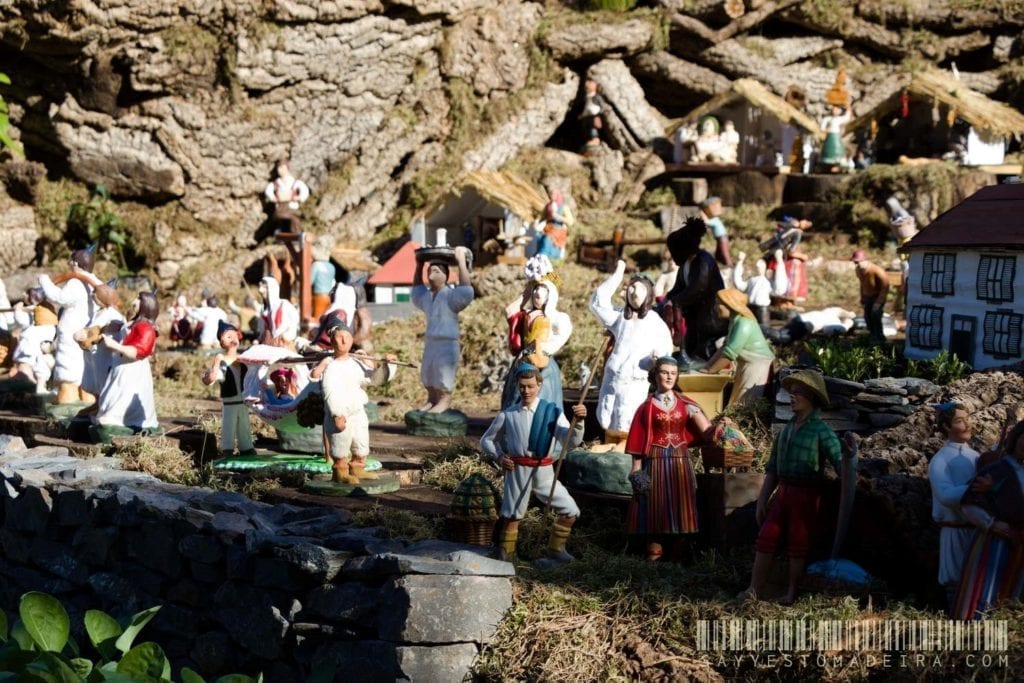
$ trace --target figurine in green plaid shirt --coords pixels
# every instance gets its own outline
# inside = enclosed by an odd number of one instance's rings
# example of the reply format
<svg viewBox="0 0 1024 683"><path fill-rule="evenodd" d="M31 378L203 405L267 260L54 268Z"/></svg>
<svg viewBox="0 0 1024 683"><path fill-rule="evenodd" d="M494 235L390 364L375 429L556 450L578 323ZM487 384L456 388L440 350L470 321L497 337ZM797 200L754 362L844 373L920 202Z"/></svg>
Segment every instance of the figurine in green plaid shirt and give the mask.
<svg viewBox="0 0 1024 683"><path fill-rule="evenodd" d="M802 370L793 373L782 380L783 387L789 392L794 416L774 441L763 484L756 506L756 521L761 526L755 546L756 553L750 586L738 596L742 599L755 598L763 591L771 561L782 536L786 536L789 565L787 594L778 602L787 606L795 601L820 506L820 490L826 460L839 474L842 464L841 459L854 456L857 449L857 437L849 432L842 444L835 433L820 417L819 409L829 405L828 394L822 376L817 372Z"/></svg>

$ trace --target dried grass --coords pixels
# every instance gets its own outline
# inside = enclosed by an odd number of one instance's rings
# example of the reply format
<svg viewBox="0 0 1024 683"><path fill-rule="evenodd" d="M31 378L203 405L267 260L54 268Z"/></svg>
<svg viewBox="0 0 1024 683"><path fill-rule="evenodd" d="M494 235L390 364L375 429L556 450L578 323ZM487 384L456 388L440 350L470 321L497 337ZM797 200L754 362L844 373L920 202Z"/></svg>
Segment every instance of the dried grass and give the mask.
<svg viewBox="0 0 1024 683"><path fill-rule="evenodd" d="M113 455L121 459L121 465L124 470L144 472L166 482L193 486L204 485L204 478L196 467L191 455L180 450L174 441L165 436L130 439L114 449Z"/></svg>
<svg viewBox="0 0 1024 683"><path fill-rule="evenodd" d="M411 511L394 509L375 503L371 508L354 512L351 524L358 527L372 527L381 529L379 535L384 538L414 541L445 538L445 521L441 518L429 518Z"/></svg>

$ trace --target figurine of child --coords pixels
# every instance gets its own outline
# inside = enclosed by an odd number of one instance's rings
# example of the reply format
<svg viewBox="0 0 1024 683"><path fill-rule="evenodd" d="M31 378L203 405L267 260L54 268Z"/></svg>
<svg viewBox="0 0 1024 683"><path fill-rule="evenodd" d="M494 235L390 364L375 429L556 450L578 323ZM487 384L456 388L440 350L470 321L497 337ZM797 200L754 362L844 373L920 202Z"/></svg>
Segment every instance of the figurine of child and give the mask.
<svg viewBox="0 0 1024 683"><path fill-rule="evenodd" d="M223 457L233 456L236 441L240 456L247 457L256 455L249 420L249 410L245 400L245 382L248 366L238 360L238 349L241 339L239 328L222 321L218 325L218 341L223 352L216 355L210 365L204 371L200 380L206 385L211 385L216 382L220 384L220 397L222 404L222 419L220 449Z"/></svg>

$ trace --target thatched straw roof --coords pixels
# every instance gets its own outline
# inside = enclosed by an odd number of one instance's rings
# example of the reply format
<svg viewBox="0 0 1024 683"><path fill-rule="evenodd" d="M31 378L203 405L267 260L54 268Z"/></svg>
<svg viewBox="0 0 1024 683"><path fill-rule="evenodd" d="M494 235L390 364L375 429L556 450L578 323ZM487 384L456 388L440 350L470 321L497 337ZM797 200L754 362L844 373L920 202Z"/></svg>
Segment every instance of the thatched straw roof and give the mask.
<svg viewBox="0 0 1024 683"><path fill-rule="evenodd" d="M903 88L911 95L939 102L954 110L957 116L963 119L977 130L1003 138L1024 136L1024 114L1005 104L993 100L978 92L974 91L946 72L935 69L929 69L907 76L905 84L895 88L893 94L868 111L857 117L846 127L847 131L855 130L888 113L899 107Z"/></svg>
<svg viewBox="0 0 1024 683"><path fill-rule="evenodd" d="M471 188L488 201L507 208L523 220L533 220L541 215L548 200L540 191L520 177L510 172L488 171L474 171L466 174L453 188L448 194L433 205L425 212L429 216L435 214L454 196L461 196L466 188Z"/></svg>
<svg viewBox="0 0 1024 683"><path fill-rule="evenodd" d="M815 120L791 105L759 82L751 79L739 79L733 83L730 90L715 97L686 115L681 121L693 121L713 112L739 99L745 99L754 105L766 110L784 124L791 124L810 132L818 139L823 139L825 135Z"/></svg>

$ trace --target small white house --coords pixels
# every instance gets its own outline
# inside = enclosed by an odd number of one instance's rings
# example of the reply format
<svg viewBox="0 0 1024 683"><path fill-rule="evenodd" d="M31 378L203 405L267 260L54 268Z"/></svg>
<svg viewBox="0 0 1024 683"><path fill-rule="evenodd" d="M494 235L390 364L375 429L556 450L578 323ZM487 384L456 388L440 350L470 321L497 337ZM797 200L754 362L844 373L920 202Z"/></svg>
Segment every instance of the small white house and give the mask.
<svg viewBox="0 0 1024 683"><path fill-rule="evenodd" d="M932 358L945 348L978 370L1019 362L1022 358L1022 329L1024 325L1024 184L1004 184L984 188L940 216L900 249L908 255L906 357L921 360Z"/></svg>

